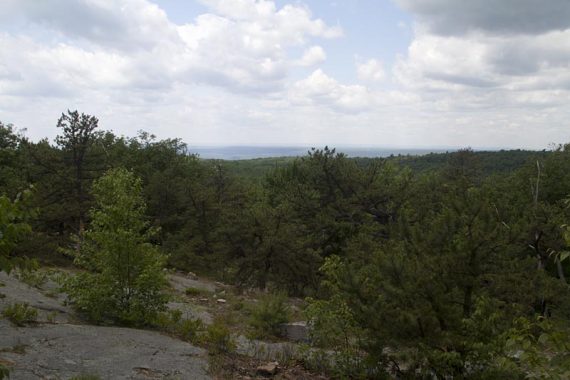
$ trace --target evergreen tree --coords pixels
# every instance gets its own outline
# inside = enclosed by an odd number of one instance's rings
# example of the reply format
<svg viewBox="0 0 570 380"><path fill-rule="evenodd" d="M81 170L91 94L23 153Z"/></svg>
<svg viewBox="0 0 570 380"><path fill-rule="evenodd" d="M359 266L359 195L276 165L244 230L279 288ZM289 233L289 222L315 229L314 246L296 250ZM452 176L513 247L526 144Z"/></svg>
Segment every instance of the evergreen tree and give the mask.
<svg viewBox="0 0 570 380"><path fill-rule="evenodd" d="M93 116L73 111L68 110L67 114L62 114L57 123L57 127L61 129L62 134L56 137L56 144L61 149L65 166L72 190L72 197L75 208L76 215L76 231L81 234L85 227L85 216L87 209L87 205L90 183L96 177L96 173L103 169L100 164L100 160L93 158L93 144L97 137L98 119Z"/></svg>
<svg viewBox="0 0 570 380"><path fill-rule="evenodd" d="M18 196L16 200L12 202L7 196L0 195L0 272L4 271L9 273L15 266L23 266L29 262L19 257L14 257L13 254L18 244L30 231L30 227L24 220L29 216L28 213L22 206L23 197L27 197L30 191L27 191Z"/></svg>

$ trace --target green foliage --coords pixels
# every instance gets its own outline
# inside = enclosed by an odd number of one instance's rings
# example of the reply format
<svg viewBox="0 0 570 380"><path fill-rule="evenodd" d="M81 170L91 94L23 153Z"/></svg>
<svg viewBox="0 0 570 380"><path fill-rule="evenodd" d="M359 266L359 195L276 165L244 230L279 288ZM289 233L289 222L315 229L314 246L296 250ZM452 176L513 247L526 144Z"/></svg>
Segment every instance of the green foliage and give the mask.
<svg viewBox="0 0 570 380"><path fill-rule="evenodd" d="M252 332L254 337L260 339L271 337L278 337L281 333L281 325L288 322L290 317L290 313L287 296L283 293L271 293L269 294L265 294L257 303L252 306L251 315L249 323L253 330Z"/></svg>
<svg viewBox="0 0 570 380"><path fill-rule="evenodd" d="M36 264L34 267L30 267L16 271L16 277L21 281L32 287L39 288L48 280L48 274L46 271L42 271L38 270L38 266Z"/></svg>
<svg viewBox="0 0 570 380"><path fill-rule="evenodd" d="M231 175L251 181L255 183L262 181L265 176L275 169L285 167L293 162L297 158L293 157L269 157L265 158L261 158L238 160L204 160L205 163L210 164L210 163L223 166Z"/></svg>
<svg viewBox="0 0 570 380"><path fill-rule="evenodd" d="M70 380L101 380L101 377L97 375L89 374L80 374L82 375L75 376L69 379Z"/></svg>
<svg viewBox="0 0 570 380"><path fill-rule="evenodd" d="M208 350L209 354L214 355L226 354L234 352L236 348L236 344L231 335L230 329L221 320L215 320L212 324L207 327L205 333L202 337L202 342Z"/></svg>
<svg viewBox="0 0 570 380"><path fill-rule="evenodd" d="M13 258L12 255L18 243L31 231L30 226L24 221L29 215L22 205L23 200L29 195L29 190L20 195L16 199L13 203L5 196L0 196L0 271L10 272L15 266L24 267L32 265L34 263L18 258Z"/></svg>
<svg viewBox="0 0 570 380"><path fill-rule="evenodd" d="M110 171L93 185L96 207L91 211L92 222L91 227L77 240L78 250L74 252L76 264L88 270L70 279L66 288L76 307L95 321L110 319L126 324L144 325L153 323L158 313L164 309L166 298L162 291L166 281L163 270L165 258L154 246L147 242L152 235L144 216L145 206L142 194L141 182L129 171L122 169L116 169Z"/></svg>
<svg viewBox="0 0 570 380"><path fill-rule="evenodd" d="M209 293L209 292L203 289L191 287L186 288L186 289L184 293L188 296L193 297L201 296Z"/></svg>
<svg viewBox="0 0 570 380"><path fill-rule="evenodd" d="M98 119L90 115L68 110L67 113L63 113L57 123L57 127L61 129L61 135L56 136L56 143L62 152L63 164L58 173L65 178L68 188L63 190L71 191L68 209L74 213L73 218L76 224L75 228L78 233L82 233L84 229L85 217L89 202L89 194L88 189L93 179L93 174L103 169L100 165L100 161L94 151L93 146L98 136Z"/></svg>
<svg viewBox="0 0 570 380"><path fill-rule="evenodd" d="M185 319L179 322L179 326L177 328L177 332L183 339L193 343L199 343L200 334L204 331L204 326L203 322L199 319Z"/></svg>
<svg viewBox="0 0 570 380"><path fill-rule="evenodd" d="M36 309L25 303L15 303L8 306L2 311L2 316L9 320L14 324L21 327L27 324L35 322L37 320L38 312Z"/></svg>
<svg viewBox="0 0 570 380"><path fill-rule="evenodd" d="M181 310L170 310L158 314L155 324L162 330L176 335L183 339L195 344L200 343L202 334L205 330L205 327L203 323L200 319L183 319Z"/></svg>
<svg viewBox="0 0 570 380"><path fill-rule="evenodd" d="M368 377L365 364L366 357L364 351L361 350L362 342L362 332L359 328L349 307L341 297L333 295L329 300L321 300L307 299L309 304L305 311L310 327L310 340L313 345L320 348L308 353L306 359L309 366L329 372L340 378L348 378L355 379ZM338 258L333 257L326 260L325 267L333 265Z"/></svg>
<svg viewBox="0 0 570 380"><path fill-rule="evenodd" d="M305 157L234 162L199 160L180 139L159 140L144 131L132 139L97 131L97 118L69 111L57 122L61 132L53 145L47 140L29 142L9 126L0 124L0 195L0 269L9 270L26 254L59 263L63 256L55 254L57 247L66 247L65 252L85 271L66 284L77 307L96 321L112 320L131 325L152 324L190 340L203 340L216 351L224 352L231 335L218 323L204 332L197 321L183 319L181 313L163 313L164 256L157 251L157 245L169 254L169 265L179 269L197 271L245 288L278 289L291 295L312 296L308 311L315 346L308 349L307 360L339 377L392 377L489 378L545 377L550 372L564 379L564 335L570 321L568 205L565 201L570 193L570 145L543 152L518 151L476 152L469 149L444 154L352 159L330 148L313 149ZM281 305L262 302L252 318L259 333L268 334L284 319ZM28 202L40 209L37 218L29 218L18 193L32 183L36 190ZM103 168L130 168L134 174L119 169L102 178ZM41 284L41 274L24 275L30 283ZM201 293L191 287L186 293L192 297Z"/></svg>
<svg viewBox="0 0 570 380"><path fill-rule="evenodd" d="M538 159L543 159L549 156L551 152L547 151L511 150L501 150L499 151L477 151L473 154L480 163L481 172L485 177L500 174L509 174L523 167L530 161L534 162ZM448 152L444 153L432 153L424 155L401 155L388 157L388 161L395 162L401 166L410 168L417 173L437 172L451 160L457 156L459 152Z"/></svg>
<svg viewBox="0 0 570 380"><path fill-rule="evenodd" d="M535 320L520 318L515 321L513 328L504 334L509 355L504 355L496 360L499 366L510 372L517 370L525 375L527 379L566 379L570 377L570 330L566 324L539 317Z"/></svg>
<svg viewBox="0 0 570 380"><path fill-rule="evenodd" d="M10 374L10 373L9 369L5 366L1 364L0 365L0 380L9 378Z"/></svg>

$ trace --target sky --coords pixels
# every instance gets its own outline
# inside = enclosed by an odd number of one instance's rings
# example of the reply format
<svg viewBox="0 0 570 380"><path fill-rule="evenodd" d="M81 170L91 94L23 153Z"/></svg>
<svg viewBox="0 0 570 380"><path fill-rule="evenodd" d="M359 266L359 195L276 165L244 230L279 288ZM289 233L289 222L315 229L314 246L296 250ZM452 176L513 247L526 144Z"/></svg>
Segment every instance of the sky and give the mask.
<svg viewBox="0 0 570 380"><path fill-rule="evenodd" d="M0 121L26 130L25 135L33 139L55 138L57 118L68 108L96 116L102 129L114 131L118 135L135 136L140 129L164 138L180 137L190 145L226 146L231 145L366 146L413 148L448 147L548 149L549 144L570 142L570 0L275 0L0 0Z"/></svg>

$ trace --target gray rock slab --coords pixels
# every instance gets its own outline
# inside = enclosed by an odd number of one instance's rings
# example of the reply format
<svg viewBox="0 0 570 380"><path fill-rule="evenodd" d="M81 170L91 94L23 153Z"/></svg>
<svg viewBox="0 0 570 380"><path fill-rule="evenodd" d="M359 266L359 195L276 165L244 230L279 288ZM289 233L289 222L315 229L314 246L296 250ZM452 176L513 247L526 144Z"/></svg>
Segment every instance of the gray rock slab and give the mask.
<svg viewBox="0 0 570 380"><path fill-rule="evenodd" d="M301 321L299 322L285 323L280 326L283 337L291 341L296 342L309 342L309 333L308 329L307 322Z"/></svg>
<svg viewBox="0 0 570 380"><path fill-rule="evenodd" d="M234 337L237 347L237 353L243 355L248 356L263 361L275 361L285 363L298 356L298 346L290 342L273 342L275 343L249 339L243 335L239 335Z"/></svg>
<svg viewBox="0 0 570 380"><path fill-rule="evenodd" d="M211 314L202 307L186 303L176 302L169 302L167 305L168 309L173 310L178 310L182 312L182 317L185 319L200 319L203 323L208 325L213 323L213 318Z"/></svg>
<svg viewBox="0 0 570 380"><path fill-rule="evenodd" d="M185 275L177 273L169 274L168 278L172 287L179 292L184 293L187 288L194 288L213 293L217 290L217 286L213 283L208 281L189 277Z"/></svg>
<svg viewBox="0 0 570 380"><path fill-rule="evenodd" d="M30 286L20 281L13 276L8 275L4 272L0 272L0 283L4 284L0 288L0 292L5 296L0 299L0 310L2 310L7 306L16 303L26 303L40 311L39 316L39 321L46 320L47 314L52 314L55 322L66 322L70 321L72 310L68 307L62 305L60 298L49 297L38 289Z"/></svg>
<svg viewBox="0 0 570 380"><path fill-rule="evenodd" d="M14 328L7 320L0 320L0 359L5 363L11 363L11 380L46 379L65 379L82 374L98 375L103 379L208 379L206 352L189 344L152 331L125 328L67 324L47 325L40 325L36 327ZM24 353L9 352L15 346L23 347Z"/></svg>

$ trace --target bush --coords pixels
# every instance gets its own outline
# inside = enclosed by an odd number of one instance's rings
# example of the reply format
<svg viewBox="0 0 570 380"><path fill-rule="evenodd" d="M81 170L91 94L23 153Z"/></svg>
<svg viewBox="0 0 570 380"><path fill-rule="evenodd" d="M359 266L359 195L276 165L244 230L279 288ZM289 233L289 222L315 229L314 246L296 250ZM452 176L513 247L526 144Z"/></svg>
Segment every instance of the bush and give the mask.
<svg viewBox="0 0 570 380"><path fill-rule="evenodd" d="M0 380L4 379L8 379L9 377L10 372L8 368L1 364L0 365Z"/></svg>
<svg viewBox="0 0 570 380"><path fill-rule="evenodd" d="M16 271L16 277L21 281L31 287L40 288L45 284L48 279L48 276L46 272L38 270L38 267L29 268Z"/></svg>
<svg viewBox="0 0 570 380"><path fill-rule="evenodd" d="M306 366L314 370L325 371L337 377L354 379L365 378L370 374L364 362L365 358L359 346L364 333L357 328L355 319L350 309L343 299L334 295L328 300L315 300L308 298L308 307L304 310L311 327L310 332L310 340L313 345L320 348L311 351L302 356Z"/></svg>
<svg viewBox="0 0 570 380"><path fill-rule="evenodd" d="M2 313L3 316L9 320L14 324L21 327L29 323L35 322L37 320L38 314L37 310L25 303L16 303L12 305L7 307L6 307Z"/></svg>
<svg viewBox="0 0 570 380"><path fill-rule="evenodd" d="M19 267L25 268L30 265L30 261L22 258L13 257L13 252L16 248L18 243L23 240L25 236L31 232L30 226L23 221L30 216L25 210L22 204L26 197L27 199L31 191L27 190L22 194L13 202L4 195L0 195L0 272L4 271L8 273L13 269Z"/></svg>
<svg viewBox="0 0 570 380"><path fill-rule="evenodd" d="M69 379L72 380L101 380L101 377L97 375L85 374L80 374L82 375L75 376Z"/></svg>
<svg viewBox="0 0 570 380"><path fill-rule="evenodd" d="M210 354L214 355L231 353L236 350L236 345L234 341L231 336L231 333L228 327L220 321L216 321L207 327L205 335L202 337L202 341L208 350Z"/></svg>
<svg viewBox="0 0 570 380"><path fill-rule="evenodd" d="M79 250L71 252L75 257L75 263L93 272L84 272L68 281L65 288L76 307L97 323L107 318L126 325L147 325L155 323L159 313L165 309L166 297L162 291L167 282L163 270L166 259L149 241L156 231L151 230L144 216L146 207L142 193L142 182L126 169L114 169L94 183L93 192L97 207L91 211L92 220L90 229L76 239Z"/></svg>
<svg viewBox="0 0 570 380"><path fill-rule="evenodd" d="M190 297L195 297L209 293L208 292L208 291L201 289L192 287L188 287L185 291L185 294Z"/></svg>
<svg viewBox="0 0 570 380"><path fill-rule="evenodd" d="M192 343L197 343L199 340L199 334L204 330L204 326L203 322L199 319L185 319L180 321L178 325L177 330L178 334L182 337L182 339L186 340Z"/></svg>
<svg viewBox="0 0 570 380"><path fill-rule="evenodd" d="M287 303L287 296L283 293L278 293L274 294L269 294L262 297L257 305L254 306L251 311L251 317L249 323L253 330L253 338L259 338L275 337L281 334L281 325L288 322L290 313L289 307Z"/></svg>
<svg viewBox="0 0 570 380"><path fill-rule="evenodd" d="M169 310L166 312L160 313L157 319L157 326L164 331L174 334L192 343L198 343L200 335L204 330L204 325L202 321L198 319L182 319L182 312L179 310Z"/></svg>

